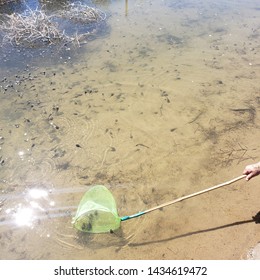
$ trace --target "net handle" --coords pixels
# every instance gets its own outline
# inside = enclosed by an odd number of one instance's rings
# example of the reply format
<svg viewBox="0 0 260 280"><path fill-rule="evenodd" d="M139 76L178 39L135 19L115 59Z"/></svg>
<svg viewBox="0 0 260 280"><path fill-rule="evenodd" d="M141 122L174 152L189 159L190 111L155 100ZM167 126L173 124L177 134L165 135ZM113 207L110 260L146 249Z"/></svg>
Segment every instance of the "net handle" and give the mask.
<svg viewBox="0 0 260 280"><path fill-rule="evenodd" d="M182 201L199 195L216 189L219 188L229 185L233 183L246 177L248 175L242 175L233 179L217 185L211 187L194 193L189 195L184 196L182 197L160 205L138 213L133 215L122 217L121 216L121 221L123 221L143 215L148 213L165 207L176 203Z"/></svg>

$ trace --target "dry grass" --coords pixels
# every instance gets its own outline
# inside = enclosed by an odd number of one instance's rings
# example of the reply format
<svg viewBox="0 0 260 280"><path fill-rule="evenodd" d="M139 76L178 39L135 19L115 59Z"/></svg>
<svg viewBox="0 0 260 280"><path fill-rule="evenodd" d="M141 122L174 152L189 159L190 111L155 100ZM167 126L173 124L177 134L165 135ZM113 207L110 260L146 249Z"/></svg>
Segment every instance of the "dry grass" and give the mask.
<svg viewBox="0 0 260 280"><path fill-rule="evenodd" d="M82 23L86 24L93 23L97 23L106 19L106 14L98 9L84 5L80 3L73 3L66 6L65 10L61 11L58 15L59 16L66 19L70 20L76 23Z"/></svg>
<svg viewBox="0 0 260 280"><path fill-rule="evenodd" d="M14 13L10 15L6 15L6 21L1 24L0 29L2 31L6 34L3 39L3 43L7 42L16 45L20 45L30 47L36 47L40 46L53 44L57 44L57 42L66 41L70 39L63 32L59 30L57 25L51 20L52 16L48 16L45 12L37 10L35 11L29 10L26 14L22 14Z"/></svg>
<svg viewBox="0 0 260 280"><path fill-rule="evenodd" d="M10 15L5 15L5 20L0 23L0 32L4 34L3 39L3 44L10 43L17 46L32 47L41 47L47 45L56 45L61 43L64 44L71 42L79 45L91 32L87 31L83 34L77 34L77 32L69 37L64 30L60 30L57 22L55 22L55 18L59 18L72 21L74 23L84 24L97 23L106 19L106 15L99 10L79 3L80 4L70 4L62 11L54 15L48 15L42 10L32 10L28 9L26 13L22 14L14 13Z"/></svg>

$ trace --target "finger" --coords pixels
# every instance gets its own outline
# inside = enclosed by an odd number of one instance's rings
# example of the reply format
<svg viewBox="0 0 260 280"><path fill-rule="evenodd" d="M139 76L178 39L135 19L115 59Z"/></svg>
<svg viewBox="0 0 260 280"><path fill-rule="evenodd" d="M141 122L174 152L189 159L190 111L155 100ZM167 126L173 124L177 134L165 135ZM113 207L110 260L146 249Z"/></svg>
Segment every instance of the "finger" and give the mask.
<svg viewBox="0 0 260 280"><path fill-rule="evenodd" d="M247 175L251 173L252 172L246 169L243 171L243 175Z"/></svg>
<svg viewBox="0 0 260 280"><path fill-rule="evenodd" d="M248 182L254 175L254 173L250 172L252 173L248 174L248 177L247 175L246 179Z"/></svg>

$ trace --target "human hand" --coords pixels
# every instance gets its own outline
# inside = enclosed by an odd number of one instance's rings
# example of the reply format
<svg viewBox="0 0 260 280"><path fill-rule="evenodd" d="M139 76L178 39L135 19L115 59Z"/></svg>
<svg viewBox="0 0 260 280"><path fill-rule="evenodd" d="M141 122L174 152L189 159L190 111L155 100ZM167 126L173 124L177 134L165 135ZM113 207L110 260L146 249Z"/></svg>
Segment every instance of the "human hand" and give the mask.
<svg viewBox="0 0 260 280"><path fill-rule="evenodd" d="M248 175L246 177L246 180L249 180L254 177L260 174L260 162L257 162L259 163L248 165L246 166L243 172L244 175Z"/></svg>

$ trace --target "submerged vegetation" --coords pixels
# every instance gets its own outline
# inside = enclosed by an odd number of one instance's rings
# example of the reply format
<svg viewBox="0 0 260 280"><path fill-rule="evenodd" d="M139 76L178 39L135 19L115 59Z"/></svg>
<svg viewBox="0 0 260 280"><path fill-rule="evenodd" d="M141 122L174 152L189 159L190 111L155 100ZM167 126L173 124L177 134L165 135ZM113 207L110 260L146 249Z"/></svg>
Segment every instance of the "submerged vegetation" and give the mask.
<svg viewBox="0 0 260 280"><path fill-rule="evenodd" d="M10 43L13 45L33 48L48 45L53 45L70 43L74 43L80 45L80 43L87 39L88 36L96 32L98 24L105 21L106 17L106 14L98 9L84 5L80 3L74 3L72 4L68 4L63 11L57 12L54 14L49 14L42 10L35 10L27 9L25 13L21 14L17 13L13 13L9 15L4 15L4 19L0 22L0 31L2 34L2 44ZM81 32L76 31L72 34L68 34L67 30L61 28L62 20L66 20L78 24L84 25L84 29L81 28Z"/></svg>

